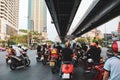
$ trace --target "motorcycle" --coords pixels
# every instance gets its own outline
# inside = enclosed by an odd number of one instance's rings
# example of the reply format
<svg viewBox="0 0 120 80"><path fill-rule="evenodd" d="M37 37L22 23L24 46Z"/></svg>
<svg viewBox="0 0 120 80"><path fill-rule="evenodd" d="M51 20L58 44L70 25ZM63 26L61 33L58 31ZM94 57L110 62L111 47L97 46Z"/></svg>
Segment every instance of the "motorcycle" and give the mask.
<svg viewBox="0 0 120 80"><path fill-rule="evenodd" d="M21 66L28 67L30 64L30 60L26 53L22 53L19 57L15 56L11 56L11 60L10 67L11 70L15 70L17 67Z"/></svg>
<svg viewBox="0 0 120 80"><path fill-rule="evenodd" d="M89 72L93 71L94 69L94 62L92 58L88 58L86 62L86 68L88 71Z"/></svg>
<svg viewBox="0 0 120 80"><path fill-rule="evenodd" d="M84 55L86 56L84 60L84 66L85 72L92 72L93 71L95 66L94 63L93 59L91 58L91 54L87 53L89 54Z"/></svg>
<svg viewBox="0 0 120 80"><path fill-rule="evenodd" d="M51 68L51 71L54 75L55 71L56 73L59 67L58 60L58 56L51 56L50 63L49 64Z"/></svg>
<svg viewBox="0 0 120 80"><path fill-rule="evenodd" d="M66 79L70 80L72 77L72 75L74 71L74 66L72 62L70 61L64 61L62 65L62 79Z"/></svg>

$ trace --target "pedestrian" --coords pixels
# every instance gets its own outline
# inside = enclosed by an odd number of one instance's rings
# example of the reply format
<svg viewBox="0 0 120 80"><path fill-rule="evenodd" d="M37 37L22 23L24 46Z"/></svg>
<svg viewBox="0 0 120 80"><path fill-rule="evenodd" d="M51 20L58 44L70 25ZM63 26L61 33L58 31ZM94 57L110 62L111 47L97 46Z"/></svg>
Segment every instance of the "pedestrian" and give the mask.
<svg viewBox="0 0 120 80"><path fill-rule="evenodd" d="M112 45L112 49L114 52L114 56L108 59L107 60L104 65L104 71L105 69L104 73L103 80L120 80L120 41L115 41Z"/></svg>

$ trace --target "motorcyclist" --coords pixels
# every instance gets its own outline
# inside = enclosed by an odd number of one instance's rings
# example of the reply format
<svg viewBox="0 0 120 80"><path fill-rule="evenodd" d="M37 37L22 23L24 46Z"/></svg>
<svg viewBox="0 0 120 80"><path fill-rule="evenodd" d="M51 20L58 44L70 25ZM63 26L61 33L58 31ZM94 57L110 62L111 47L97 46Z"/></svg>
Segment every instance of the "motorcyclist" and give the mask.
<svg viewBox="0 0 120 80"><path fill-rule="evenodd" d="M16 55L15 52L15 51L11 45L8 50L8 55Z"/></svg>
<svg viewBox="0 0 120 80"><path fill-rule="evenodd" d="M73 56L76 54L74 54L72 49L70 47L70 43L66 42L65 45L65 49L64 47L61 54L62 56L62 60L61 65L62 65L64 61L68 61L72 62ZM62 74L61 67L60 70L59 76L61 77Z"/></svg>
<svg viewBox="0 0 120 80"><path fill-rule="evenodd" d="M100 59L101 55L100 57L101 50L99 46L98 48L98 42L97 41L93 43L92 43L89 50L87 51L86 56L87 57L84 61L84 66L86 67L84 67L86 71L88 70L89 72L89 68L91 68L91 70L94 66L99 64ZM90 67L90 66L91 66L92 67Z"/></svg>
<svg viewBox="0 0 120 80"><path fill-rule="evenodd" d="M92 44L91 44L90 48L87 53L87 56L92 58L94 62L95 66L97 64L99 64L100 59L101 55L100 57L101 52L101 48L98 46L98 42L97 41L95 42Z"/></svg>
<svg viewBox="0 0 120 80"><path fill-rule="evenodd" d="M24 52L21 48L21 46L18 46L14 48L16 54L17 55L13 57L15 58L19 61L20 61L25 58L20 54L24 54Z"/></svg>
<svg viewBox="0 0 120 80"><path fill-rule="evenodd" d="M41 49L41 45L39 44L37 47L37 53L38 57L41 57L41 53L42 53Z"/></svg>
<svg viewBox="0 0 120 80"><path fill-rule="evenodd" d="M51 57L54 57L58 60L59 55L58 50L54 45L52 49L50 45L49 47L49 51L50 53L48 59L49 61Z"/></svg>
<svg viewBox="0 0 120 80"><path fill-rule="evenodd" d="M75 52L78 58L83 57L83 54L79 51L81 51L81 47L77 44L75 48Z"/></svg>
<svg viewBox="0 0 120 80"><path fill-rule="evenodd" d="M76 55L72 53L74 52L73 51L70 47L70 43L66 42L65 44L65 48L63 48L62 53L62 61L72 61L72 59L73 55Z"/></svg>
<svg viewBox="0 0 120 80"><path fill-rule="evenodd" d="M16 56L16 55L15 51L12 46L11 45L7 51L7 55L6 53L5 57L7 65L11 60L10 59L11 56Z"/></svg>
<svg viewBox="0 0 120 80"><path fill-rule="evenodd" d="M61 53L62 47L61 47L59 42L57 42L56 48L58 49L58 53Z"/></svg>

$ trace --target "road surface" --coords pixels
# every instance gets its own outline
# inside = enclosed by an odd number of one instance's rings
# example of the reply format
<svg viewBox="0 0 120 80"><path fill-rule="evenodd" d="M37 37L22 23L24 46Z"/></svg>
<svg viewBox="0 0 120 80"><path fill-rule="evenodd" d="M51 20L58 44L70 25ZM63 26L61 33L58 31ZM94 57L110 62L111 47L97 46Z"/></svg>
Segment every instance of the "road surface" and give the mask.
<svg viewBox="0 0 120 80"><path fill-rule="evenodd" d="M58 75L58 73L54 74L51 73L50 68L48 65L42 65L42 63L38 62L40 63L36 62L35 56L36 52L36 50L28 50L27 53L31 61L30 67L25 69L23 68L22 67L17 69L13 71L8 67L10 66L5 63L5 59L4 57L6 53L7 52L0 52L0 80L62 80ZM93 78L95 74L94 72L90 73L85 73L85 72L82 66L81 67L81 63L80 66L76 67L75 70L74 74L73 75L73 80L93 80ZM105 57L106 48L103 48L102 53L101 55Z"/></svg>

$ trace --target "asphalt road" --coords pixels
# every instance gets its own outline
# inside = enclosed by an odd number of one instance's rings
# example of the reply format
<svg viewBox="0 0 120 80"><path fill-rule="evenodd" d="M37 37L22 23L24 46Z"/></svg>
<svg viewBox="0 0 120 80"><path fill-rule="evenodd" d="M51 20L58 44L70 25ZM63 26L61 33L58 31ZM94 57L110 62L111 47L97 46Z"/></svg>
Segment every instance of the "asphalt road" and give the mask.
<svg viewBox="0 0 120 80"><path fill-rule="evenodd" d="M0 52L0 80L61 80L61 79L58 75L58 73L54 74L51 73L50 68L48 65L42 65L42 63L38 62L40 63L36 62L35 56L36 50L31 50L27 51L27 53L31 61L30 67L25 69L21 67L13 71L8 67L10 66L5 63L5 59L4 57L6 53L7 52ZM85 73L80 63L80 66L75 68L75 71L73 75L73 80L93 80L93 78L95 74L94 72L90 73ZM105 56L105 53L106 49L104 48L102 51L102 56L106 57Z"/></svg>

